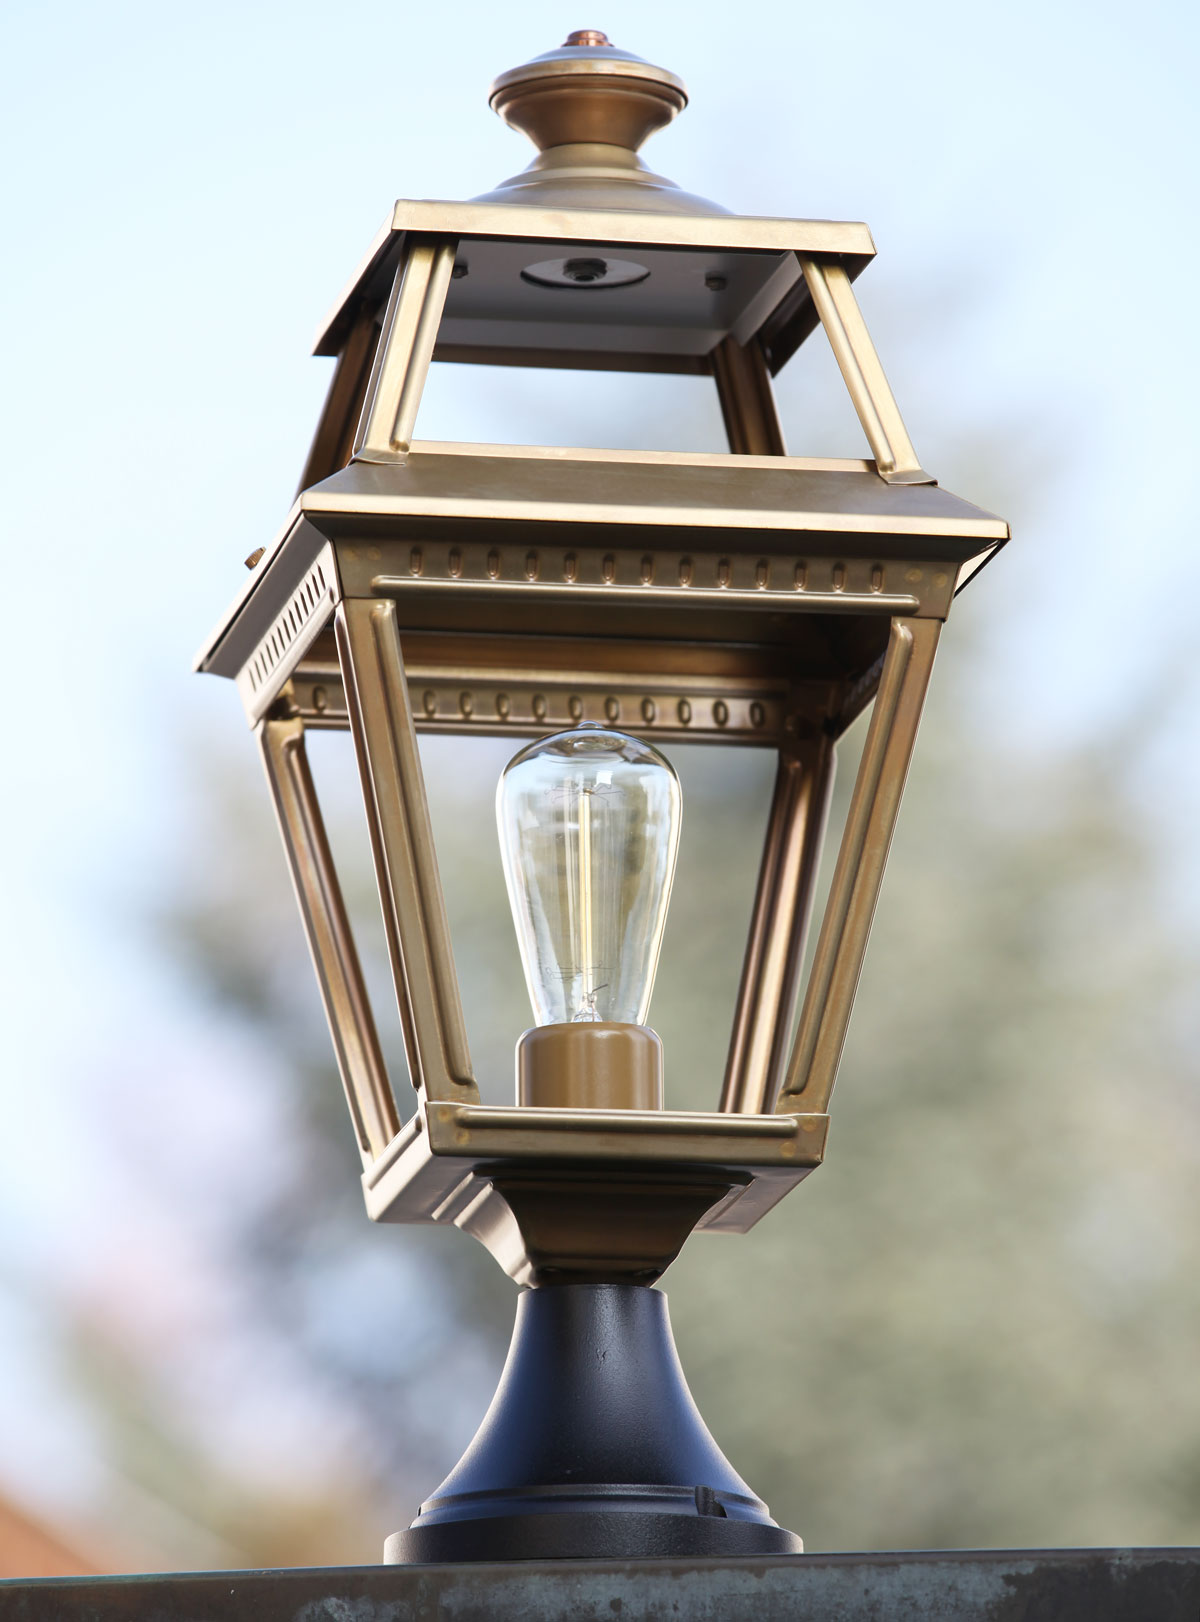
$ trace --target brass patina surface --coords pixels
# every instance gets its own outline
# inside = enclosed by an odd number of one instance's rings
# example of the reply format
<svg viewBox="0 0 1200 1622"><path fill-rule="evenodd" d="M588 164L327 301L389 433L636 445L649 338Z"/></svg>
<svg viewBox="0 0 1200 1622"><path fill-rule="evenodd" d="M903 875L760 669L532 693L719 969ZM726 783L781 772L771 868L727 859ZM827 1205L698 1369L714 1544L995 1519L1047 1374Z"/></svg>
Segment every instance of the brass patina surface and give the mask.
<svg viewBox="0 0 1200 1622"><path fill-rule="evenodd" d="M293 508L199 658L201 668L234 679L258 735L364 1161L366 1207L375 1220L453 1224L481 1239L514 1278L649 1281L664 1269L693 1227L745 1231L822 1160L830 1096L939 635L955 594L1008 538L1005 522L940 489L916 456L851 285L875 250L863 224L734 217L649 173L635 149L687 102L682 82L587 31L496 81L492 105L541 148L530 169L473 203L399 202L317 340L338 362ZM420 768L418 733L541 736L587 718L654 740L775 749L778 771L719 1110L483 1106L472 1067ZM729 456L437 444L415 438L422 388L433 360L697 373L714 378L730 443ZM349 728L355 741L416 1111L404 1125L384 1063L304 753L306 729ZM770 379L818 326L826 333L870 450L868 459L787 456ZM793 1042L791 1032L839 735L873 699L874 708ZM540 1077L524 1096L543 1105L568 1095Z"/></svg>

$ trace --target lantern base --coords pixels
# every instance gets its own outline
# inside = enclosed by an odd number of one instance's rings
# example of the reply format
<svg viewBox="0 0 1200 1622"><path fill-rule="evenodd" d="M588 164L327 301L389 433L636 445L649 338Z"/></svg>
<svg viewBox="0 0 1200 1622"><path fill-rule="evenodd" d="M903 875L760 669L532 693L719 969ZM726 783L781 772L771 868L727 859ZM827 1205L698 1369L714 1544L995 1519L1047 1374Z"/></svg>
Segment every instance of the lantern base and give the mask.
<svg viewBox="0 0 1200 1622"><path fill-rule="evenodd" d="M689 1393L672 1339L665 1295L643 1285L589 1284L546 1285L521 1293L510 1353L492 1406L466 1454L409 1528L385 1542L386 1563L555 1559L757 1556L803 1552L801 1539L778 1526L720 1452Z"/></svg>

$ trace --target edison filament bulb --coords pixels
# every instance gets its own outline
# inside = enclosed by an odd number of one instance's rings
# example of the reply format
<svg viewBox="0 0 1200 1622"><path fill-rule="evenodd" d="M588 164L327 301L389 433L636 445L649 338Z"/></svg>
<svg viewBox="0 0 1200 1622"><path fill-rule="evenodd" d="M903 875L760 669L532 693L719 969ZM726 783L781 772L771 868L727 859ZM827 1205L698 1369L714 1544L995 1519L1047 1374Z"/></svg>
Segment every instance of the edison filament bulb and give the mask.
<svg viewBox="0 0 1200 1622"><path fill-rule="evenodd" d="M645 1025L662 940L678 845L681 810L680 786L674 768L658 750L632 736L594 724L584 724L529 745L508 764L497 790L497 815L504 870L531 1001L538 1026L592 1023Z"/></svg>

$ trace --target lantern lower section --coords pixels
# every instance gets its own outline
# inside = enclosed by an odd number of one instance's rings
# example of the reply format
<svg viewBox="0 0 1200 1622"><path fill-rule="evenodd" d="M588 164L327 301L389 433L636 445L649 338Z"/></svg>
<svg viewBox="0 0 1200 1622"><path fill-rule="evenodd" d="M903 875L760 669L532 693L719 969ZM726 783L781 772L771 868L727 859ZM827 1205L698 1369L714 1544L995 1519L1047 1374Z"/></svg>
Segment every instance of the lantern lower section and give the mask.
<svg viewBox="0 0 1200 1622"><path fill-rule="evenodd" d="M574 1284L528 1291L521 1296L510 1354L492 1405L469 1450L409 1528L388 1538L384 1558L390 1563L563 1558L731 1557L803 1552L801 1539L780 1527L718 1449L687 1388L671 1334L664 1294L622 1284Z"/></svg>
<svg viewBox="0 0 1200 1622"><path fill-rule="evenodd" d="M452 1224L478 1239L516 1282L525 1285L594 1281L651 1284L662 1274L695 1229L745 1232L822 1161L828 1125L826 1114L758 1116L621 1110L500 1108L425 1102L384 1154L363 1173L367 1213L379 1222Z"/></svg>

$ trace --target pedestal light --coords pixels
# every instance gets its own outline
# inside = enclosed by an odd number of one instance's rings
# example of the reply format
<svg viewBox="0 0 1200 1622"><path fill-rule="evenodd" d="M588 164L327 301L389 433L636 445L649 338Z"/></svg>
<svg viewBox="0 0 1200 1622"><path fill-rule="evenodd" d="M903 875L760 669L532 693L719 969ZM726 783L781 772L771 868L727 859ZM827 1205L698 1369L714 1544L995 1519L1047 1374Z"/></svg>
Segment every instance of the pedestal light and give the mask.
<svg viewBox="0 0 1200 1622"><path fill-rule="evenodd" d="M636 149L687 103L682 82L587 31L496 80L491 105L540 148L528 169L473 203L398 202L317 341L337 366L294 506L200 658L200 668L234 678L261 747L362 1156L365 1203L373 1220L454 1225L481 1241L523 1290L512 1352L492 1409L466 1457L387 1552L391 1559L750 1554L800 1549L720 1455L685 1390L656 1281L693 1231L746 1231L822 1160L833 1083L940 629L956 592L1008 537L1005 523L940 489L917 461L851 288L875 251L863 224L735 217L647 170ZM708 1114L663 1108L661 1045L645 1023L680 818L670 745L683 741L776 750L778 769L723 1085ZM513 736L516 753L498 793L503 857L537 1023L519 1040L517 1103L482 1105L469 1053L417 749L420 732ZM710 375L723 406L728 456L419 442L413 432L430 361ZM304 752L309 728L349 728L354 737L416 1110L404 1121L386 1070ZM820 327L830 342L868 442L870 458L818 459L786 455L770 379ZM791 1033L838 736L875 703L793 1039Z"/></svg>

